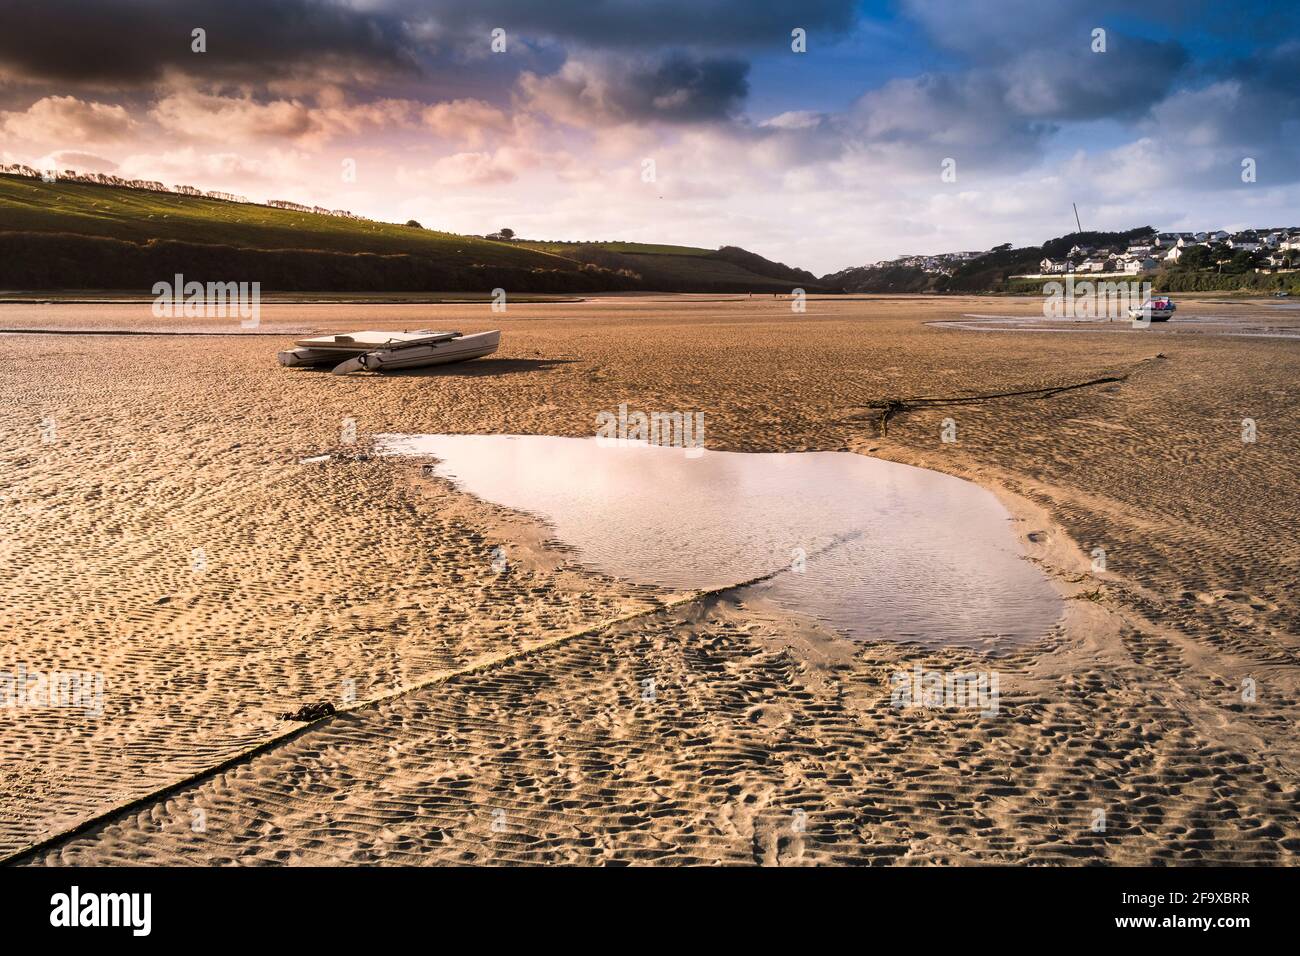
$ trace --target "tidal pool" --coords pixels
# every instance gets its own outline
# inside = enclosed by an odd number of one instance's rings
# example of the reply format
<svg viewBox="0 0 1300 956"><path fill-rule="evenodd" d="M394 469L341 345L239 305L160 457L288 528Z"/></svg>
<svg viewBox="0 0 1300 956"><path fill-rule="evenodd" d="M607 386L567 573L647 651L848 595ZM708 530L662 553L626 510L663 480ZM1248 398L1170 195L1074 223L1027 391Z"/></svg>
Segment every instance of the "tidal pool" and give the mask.
<svg viewBox="0 0 1300 956"><path fill-rule="evenodd" d="M784 609L809 616L852 638L906 640L936 645L957 644L988 650L1041 637L1062 618L1063 601L1041 571L1024 559L1007 511L992 493L970 482L928 470L844 452L738 453L633 444L602 446L595 438L483 435L380 435L376 447L381 454L436 458L435 472L473 496L543 518L586 566L630 581L679 589L708 589L745 581L775 571L774 577L746 588L741 596L766 598Z"/></svg>

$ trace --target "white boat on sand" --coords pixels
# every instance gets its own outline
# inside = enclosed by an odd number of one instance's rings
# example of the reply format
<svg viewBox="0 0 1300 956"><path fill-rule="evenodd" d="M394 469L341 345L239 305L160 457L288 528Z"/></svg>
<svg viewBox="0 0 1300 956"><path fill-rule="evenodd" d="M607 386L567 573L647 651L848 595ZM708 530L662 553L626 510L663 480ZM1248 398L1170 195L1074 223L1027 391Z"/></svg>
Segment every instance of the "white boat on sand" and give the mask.
<svg viewBox="0 0 1300 956"><path fill-rule="evenodd" d="M311 366L332 364L334 375L363 370L374 371L416 368L469 360L494 353L499 348L500 332L495 330L467 335L453 331L418 330L414 332L365 331L331 336L320 336L297 340L294 349L277 353L280 364L286 366Z"/></svg>

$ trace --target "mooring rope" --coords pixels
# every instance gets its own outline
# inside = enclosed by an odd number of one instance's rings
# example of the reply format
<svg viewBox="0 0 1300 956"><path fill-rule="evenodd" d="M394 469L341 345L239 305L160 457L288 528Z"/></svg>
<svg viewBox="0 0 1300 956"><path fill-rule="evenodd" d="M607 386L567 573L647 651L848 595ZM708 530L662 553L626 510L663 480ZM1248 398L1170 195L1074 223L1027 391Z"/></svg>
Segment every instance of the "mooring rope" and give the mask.
<svg viewBox="0 0 1300 956"><path fill-rule="evenodd" d="M881 412L879 423L881 435L886 435L889 420L898 414L923 408L975 404L1007 398L1024 397L1036 400L1053 396L1065 392L1105 384L1127 381L1128 374L1112 376L1106 376L1080 383L1058 386L966 396L898 398L889 398L851 407L877 410Z"/></svg>

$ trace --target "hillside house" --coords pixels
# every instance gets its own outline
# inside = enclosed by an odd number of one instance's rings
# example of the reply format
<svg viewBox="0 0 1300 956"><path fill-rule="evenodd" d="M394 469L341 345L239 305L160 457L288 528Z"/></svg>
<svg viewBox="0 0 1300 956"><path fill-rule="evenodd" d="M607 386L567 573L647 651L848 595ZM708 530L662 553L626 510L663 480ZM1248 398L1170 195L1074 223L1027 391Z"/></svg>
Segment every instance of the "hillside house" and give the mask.
<svg viewBox="0 0 1300 956"><path fill-rule="evenodd" d="M1123 271L1128 274L1134 275L1146 272L1155 271L1159 266L1159 261L1151 256L1135 256L1135 257L1124 260Z"/></svg>

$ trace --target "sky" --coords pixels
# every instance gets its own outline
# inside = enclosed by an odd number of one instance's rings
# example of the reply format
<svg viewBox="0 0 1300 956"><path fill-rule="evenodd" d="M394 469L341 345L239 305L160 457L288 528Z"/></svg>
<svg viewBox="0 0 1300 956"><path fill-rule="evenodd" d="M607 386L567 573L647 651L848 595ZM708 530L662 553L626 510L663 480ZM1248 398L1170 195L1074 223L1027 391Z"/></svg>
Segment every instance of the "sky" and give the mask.
<svg viewBox="0 0 1300 956"><path fill-rule="evenodd" d="M0 6L0 160L99 172L350 210L372 218L478 235L506 227L532 239L651 241L709 247L737 245L820 275L896 256L1036 243L1074 231L1074 202L1085 229L1203 229L1300 224L1300 3L1259 0L819 0L474 0L5 0Z"/></svg>

